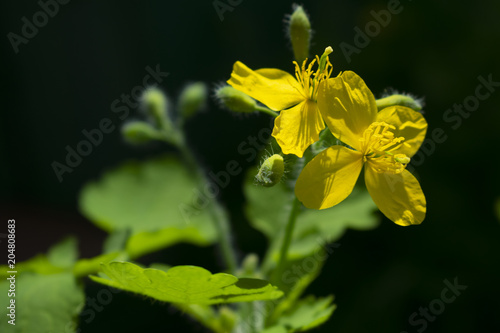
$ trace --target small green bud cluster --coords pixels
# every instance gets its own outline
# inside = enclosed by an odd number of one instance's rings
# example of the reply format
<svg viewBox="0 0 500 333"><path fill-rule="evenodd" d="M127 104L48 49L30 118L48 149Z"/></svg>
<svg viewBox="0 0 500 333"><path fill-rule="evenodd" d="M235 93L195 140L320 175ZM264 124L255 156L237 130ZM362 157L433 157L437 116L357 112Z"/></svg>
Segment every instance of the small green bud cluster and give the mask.
<svg viewBox="0 0 500 333"><path fill-rule="evenodd" d="M169 102L164 93L158 87L151 87L145 90L141 98L141 109L146 115L149 121L134 121L126 123L122 128L122 133L124 137L129 143L136 144L143 144L153 140L162 140L175 145L179 144L182 136L181 129L182 121L192 116L198 111L203 108L206 103L207 93L207 89L205 84L201 82L197 82L187 86L181 93L179 98L178 105L177 123L174 123L168 108Z"/></svg>

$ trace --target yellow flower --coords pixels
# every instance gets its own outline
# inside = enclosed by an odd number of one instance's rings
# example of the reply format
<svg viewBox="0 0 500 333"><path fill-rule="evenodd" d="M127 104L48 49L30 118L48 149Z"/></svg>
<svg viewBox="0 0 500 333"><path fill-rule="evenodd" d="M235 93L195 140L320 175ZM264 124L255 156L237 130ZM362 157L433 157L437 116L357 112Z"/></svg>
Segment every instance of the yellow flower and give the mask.
<svg viewBox="0 0 500 333"><path fill-rule="evenodd" d="M307 208L322 209L331 207L341 202L351 193L364 165L365 184L372 198L382 213L395 223L404 226L421 223L425 219L426 209L426 201L418 180L405 168L422 143L427 129L427 122L421 114L409 108L401 106L391 106L378 112L374 96L360 77L353 72L348 71L337 77L324 81L319 87L318 104L327 125L334 136L352 148L336 145L328 148L320 153L306 165L298 178L295 189L296 196Z"/></svg>
<svg viewBox="0 0 500 333"><path fill-rule="evenodd" d="M317 93L320 82L330 77L332 69L328 56L332 51L331 47L327 47L320 60L318 56L306 66L307 58L303 63L301 68L295 61L295 78L287 72L277 69L263 68L254 71L239 61L234 64L231 76L227 83L264 104L274 111L282 111L275 121L272 134L276 139L284 154L294 154L301 158L308 146L319 139L319 134L325 125L317 106ZM317 61L317 68L314 73L313 66Z"/></svg>

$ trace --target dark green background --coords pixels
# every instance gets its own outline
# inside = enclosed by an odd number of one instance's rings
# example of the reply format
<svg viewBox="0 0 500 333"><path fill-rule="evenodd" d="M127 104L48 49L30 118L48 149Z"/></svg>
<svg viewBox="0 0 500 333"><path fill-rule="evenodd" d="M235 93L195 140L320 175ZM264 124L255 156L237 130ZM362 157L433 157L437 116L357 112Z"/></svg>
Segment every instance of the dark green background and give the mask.
<svg viewBox="0 0 500 333"><path fill-rule="evenodd" d="M403 10L348 63L339 46L343 42L353 44L356 26L362 29L373 18L369 12L387 9L387 1L304 1L315 31L311 51L320 54L326 46L332 45L334 71L355 70L377 96L390 87L425 97L429 133L440 127L448 138L415 169L428 201L428 215L422 226L402 228L385 219L377 230L365 232L349 231L340 241L340 246L328 260L323 273L309 290L317 296L335 293L338 309L329 322L318 330L322 332L416 332L421 326L411 326L408 321L411 315L441 295L444 279L455 279L469 287L427 327L426 332L500 332L499 281L500 227L493 210L495 198L499 196L498 157L498 135L500 91L495 92L455 129L442 118L445 111L475 93L479 75L499 82L500 1L419 1L401 0ZM20 33L23 16L30 17L41 8L35 1L3 1L1 13L2 51L3 58L1 75L3 102L0 123L0 187L2 220L16 218L18 231L18 259L27 259L69 233L79 235L82 256L98 254L105 235L77 212L77 194L84 183L126 159L153 156L170 148L159 144L140 149L127 146L120 137L118 130L106 135L102 143L60 184L51 167L53 160L64 162L66 144L74 147L83 137L81 130L96 128L102 118L109 117L117 126L122 123L111 111L111 102L142 82L146 66L159 66L170 75L160 86L174 99L186 83L201 80L212 86L229 78L233 61L240 60L253 68L271 67L292 71L292 51L284 35L283 14L291 12L291 1L243 1L220 20L211 1L73 1L59 8L59 13L15 54L6 36L9 32ZM238 145L270 122L265 115L239 116L220 110L211 100L209 110L187 124L191 143L207 167L217 173L230 159L249 165L237 151ZM121 332L204 332L203 328L168 306L130 295L118 294L90 324L82 325L82 332L108 332L112 324ZM236 222L234 240L241 254L251 252L263 253L265 246L264 236L250 229L242 214L241 177L235 177L222 195ZM182 245L143 259L143 263L162 261L172 264L198 264L215 271L223 269L215 247L208 250ZM93 298L100 288L89 282L86 291Z"/></svg>

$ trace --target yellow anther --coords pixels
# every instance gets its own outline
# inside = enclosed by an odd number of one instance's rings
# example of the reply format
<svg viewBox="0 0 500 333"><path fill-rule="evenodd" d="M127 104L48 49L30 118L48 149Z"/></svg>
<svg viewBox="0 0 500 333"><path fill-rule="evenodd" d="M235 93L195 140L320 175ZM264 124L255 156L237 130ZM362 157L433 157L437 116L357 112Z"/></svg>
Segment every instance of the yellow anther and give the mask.
<svg viewBox="0 0 500 333"><path fill-rule="evenodd" d="M404 154L398 154L394 155L392 152L404 144L404 137L396 137L393 131L397 130L395 126L382 122L374 122L365 130L363 136L360 140L361 146L363 147L364 159L365 161L369 161L376 172L397 174L402 172L411 159Z"/></svg>
<svg viewBox="0 0 500 333"><path fill-rule="evenodd" d="M325 49L325 54L321 57L322 65L319 65L320 59L318 56L309 63L306 69L307 60L309 59L304 60L301 67L296 61L293 62L295 66L295 75L298 81L302 86L305 97L316 102L317 98L317 88L320 82L324 80L329 78L332 72L332 66L329 60ZM313 66L316 64L318 67L315 73L313 70Z"/></svg>

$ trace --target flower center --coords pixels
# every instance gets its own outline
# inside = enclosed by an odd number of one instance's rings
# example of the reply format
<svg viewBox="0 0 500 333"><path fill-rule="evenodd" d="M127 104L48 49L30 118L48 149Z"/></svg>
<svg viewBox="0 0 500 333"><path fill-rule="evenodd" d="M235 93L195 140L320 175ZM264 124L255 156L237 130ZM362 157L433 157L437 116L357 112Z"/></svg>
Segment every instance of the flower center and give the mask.
<svg viewBox="0 0 500 333"><path fill-rule="evenodd" d="M360 140L364 155L364 161L370 161L373 168L376 172L397 174L402 172L411 159L404 154L394 154L393 152L403 145L405 138L403 137L395 137L394 133L395 127L384 122L374 122L365 130L363 136Z"/></svg>
<svg viewBox="0 0 500 333"><path fill-rule="evenodd" d="M327 47L320 59L317 55L309 64L306 68L307 59L304 60L301 68L296 61L293 62L295 66L295 74L297 81L301 84L303 91L304 96L309 99L315 102L317 101L317 90L320 82L324 80L329 78L333 70L331 62L329 60L328 56L332 51L332 47ZM317 62L317 68L315 72L313 69L313 65Z"/></svg>

